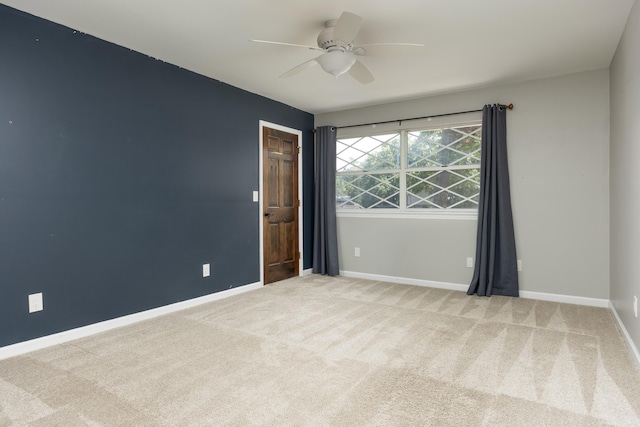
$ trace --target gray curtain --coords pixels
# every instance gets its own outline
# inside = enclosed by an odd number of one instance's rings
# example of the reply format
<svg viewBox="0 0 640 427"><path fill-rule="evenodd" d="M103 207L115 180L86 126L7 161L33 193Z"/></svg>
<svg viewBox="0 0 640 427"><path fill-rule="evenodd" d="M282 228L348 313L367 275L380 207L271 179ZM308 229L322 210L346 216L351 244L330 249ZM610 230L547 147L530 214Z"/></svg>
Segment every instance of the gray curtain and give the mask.
<svg viewBox="0 0 640 427"><path fill-rule="evenodd" d="M475 270L467 293L471 295L475 293L480 296L502 295L509 296L519 296L516 248L511 205L509 177L507 158L506 123L506 107L501 105L486 105L483 109L481 152L481 172Z"/></svg>
<svg viewBox="0 0 640 427"><path fill-rule="evenodd" d="M333 276L339 275L338 249L337 240L336 215L336 128L328 126L316 128L314 152L314 170L315 174L314 191L314 225L313 248L313 272Z"/></svg>

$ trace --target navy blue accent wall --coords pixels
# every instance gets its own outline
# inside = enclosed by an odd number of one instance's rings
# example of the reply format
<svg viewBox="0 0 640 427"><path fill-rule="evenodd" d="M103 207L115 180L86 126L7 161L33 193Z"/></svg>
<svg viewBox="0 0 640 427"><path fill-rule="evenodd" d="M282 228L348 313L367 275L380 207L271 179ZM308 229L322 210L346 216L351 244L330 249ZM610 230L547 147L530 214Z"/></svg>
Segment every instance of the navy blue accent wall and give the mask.
<svg viewBox="0 0 640 427"><path fill-rule="evenodd" d="M259 119L303 130L304 267L311 267L313 167L313 115L47 21L0 5L0 346L7 345L259 281L259 204L252 202L252 192L259 188ZM27 294L43 291L45 311L28 314ZM202 263L211 263L212 278L201 278Z"/></svg>

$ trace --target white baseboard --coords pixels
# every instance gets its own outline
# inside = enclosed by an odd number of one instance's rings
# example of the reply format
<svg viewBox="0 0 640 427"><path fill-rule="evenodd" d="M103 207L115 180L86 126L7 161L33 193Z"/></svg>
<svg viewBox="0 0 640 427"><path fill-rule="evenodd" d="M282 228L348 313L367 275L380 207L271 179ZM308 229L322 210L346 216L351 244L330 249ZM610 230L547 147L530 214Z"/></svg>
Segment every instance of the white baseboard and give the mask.
<svg viewBox="0 0 640 427"><path fill-rule="evenodd" d="M93 324L42 337L10 345L4 347L0 347L0 360L16 356L55 345L64 343L120 327L130 325L135 323L178 311L226 298L260 288L264 285L260 282L256 282L207 295L140 312Z"/></svg>
<svg viewBox="0 0 640 427"><path fill-rule="evenodd" d="M620 330L632 352L638 364L639 369L640 367L640 353L633 341L612 303L610 301L609 306L610 309L613 313L615 319Z"/></svg>
<svg viewBox="0 0 640 427"><path fill-rule="evenodd" d="M519 294L521 298L563 303L587 306L605 308L609 307L609 299L601 299L568 295L547 293L531 291L520 291Z"/></svg>
<svg viewBox="0 0 640 427"><path fill-rule="evenodd" d="M431 281L427 280L381 275L348 271L340 271L340 275L346 277L356 278L379 281L403 284L427 287L466 292L468 288L468 285L464 285L444 282Z"/></svg>
<svg viewBox="0 0 640 427"><path fill-rule="evenodd" d="M358 278L388 282L429 287L450 290L467 292L469 284L459 284L418 279L398 277L347 271L340 271L341 275L347 277ZM521 298L580 305L606 308L609 307L609 300L566 295L545 293L530 291L520 291L519 294Z"/></svg>

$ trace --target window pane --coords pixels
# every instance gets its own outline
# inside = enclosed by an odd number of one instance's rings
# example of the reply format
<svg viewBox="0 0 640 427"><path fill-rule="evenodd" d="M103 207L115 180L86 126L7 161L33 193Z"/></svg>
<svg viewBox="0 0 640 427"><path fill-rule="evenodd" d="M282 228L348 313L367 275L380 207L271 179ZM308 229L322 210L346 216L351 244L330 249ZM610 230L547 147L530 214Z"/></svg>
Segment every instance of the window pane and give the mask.
<svg viewBox="0 0 640 427"><path fill-rule="evenodd" d="M338 175L336 181L336 196L337 208L342 209L363 209L386 208L398 208L400 199L399 180L399 174L395 173L388 173L385 174Z"/></svg>
<svg viewBox="0 0 640 427"><path fill-rule="evenodd" d="M466 169L411 172L407 173L407 208L412 209L418 208L427 209L470 208L477 208L479 189L479 169L475 168Z"/></svg>
<svg viewBox="0 0 640 427"><path fill-rule="evenodd" d="M336 167L338 172L357 171L368 171L400 168L400 136L397 132L392 134L380 135L357 138L339 139L337 142L337 162Z"/></svg>
<svg viewBox="0 0 640 427"><path fill-rule="evenodd" d="M409 168L442 166L442 164L437 161L437 155L441 148L441 138L442 130L438 129L434 130L417 132L410 132L408 135L408 160L407 164Z"/></svg>
<svg viewBox="0 0 640 427"><path fill-rule="evenodd" d="M480 163L480 147L481 125L408 132L408 168L444 167L462 165L474 165Z"/></svg>

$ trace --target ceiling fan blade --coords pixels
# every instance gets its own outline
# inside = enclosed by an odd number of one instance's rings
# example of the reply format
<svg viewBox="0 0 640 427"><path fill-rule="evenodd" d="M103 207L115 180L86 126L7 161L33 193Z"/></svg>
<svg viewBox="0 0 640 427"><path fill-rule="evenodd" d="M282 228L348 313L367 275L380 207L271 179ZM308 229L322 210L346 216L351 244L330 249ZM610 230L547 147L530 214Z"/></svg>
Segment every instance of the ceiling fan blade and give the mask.
<svg viewBox="0 0 640 427"><path fill-rule="evenodd" d="M273 41L259 40L253 39L252 42L270 44L286 46L295 47L305 48L310 50L321 51L323 52L323 49L319 48L319 47L303 45L289 43L277 42Z"/></svg>
<svg viewBox="0 0 640 427"><path fill-rule="evenodd" d="M314 58L299 65L279 76L281 78L287 78L295 75L313 66L318 63L317 62L315 58Z"/></svg>
<svg viewBox="0 0 640 427"><path fill-rule="evenodd" d="M366 56L397 56L420 55L426 53L426 46L422 44L410 43L375 43L371 44L363 44L352 47L352 52L357 55Z"/></svg>
<svg viewBox="0 0 640 427"><path fill-rule="evenodd" d="M363 20L363 18L350 12L343 12L339 19L337 21L333 33L333 40L340 40L346 43L350 43L355 38L359 31Z"/></svg>
<svg viewBox="0 0 640 427"><path fill-rule="evenodd" d="M356 61L353 65L348 72L358 81L363 84L368 84L374 81L375 79L371 73L360 61Z"/></svg>

